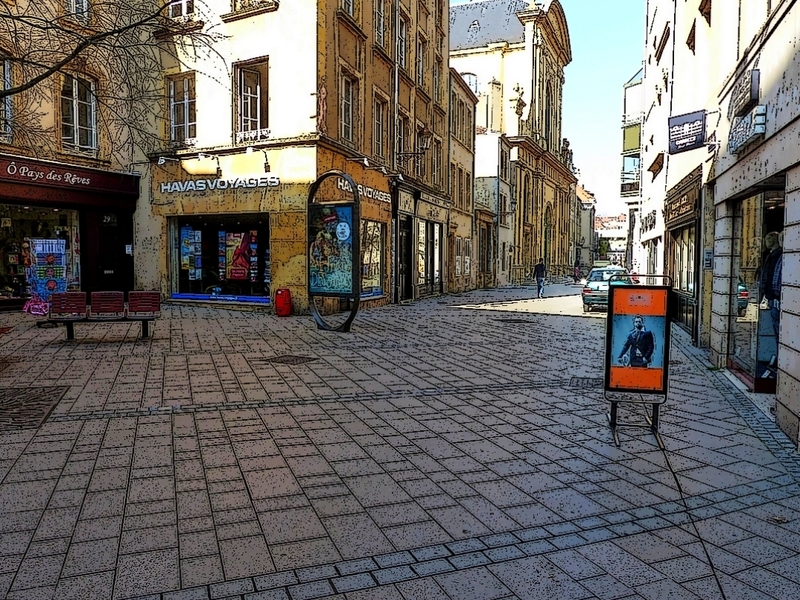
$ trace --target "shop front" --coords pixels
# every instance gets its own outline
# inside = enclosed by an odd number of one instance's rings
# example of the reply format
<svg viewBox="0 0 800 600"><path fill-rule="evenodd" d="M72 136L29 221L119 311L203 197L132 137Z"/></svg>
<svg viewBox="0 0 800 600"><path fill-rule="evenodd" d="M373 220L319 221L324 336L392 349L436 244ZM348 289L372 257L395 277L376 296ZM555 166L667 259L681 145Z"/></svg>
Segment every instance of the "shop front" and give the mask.
<svg viewBox="0 0 800 600"><path fill-rule="evenodd" d="M162 232L160 247L152 248L151 260L160 265L162 292L167 298L177 301L225 302L246 305L268 305L273 301L276 288L289 289L297 310L308 305L305 278L305 205L309 185L315 176L315 152L311 146L268 151L238 149L235 153L206 156L188 155L153 167L152 189L153 213Z"/></svg>
<svg viewBox="0 0 800 600"><path fill-rule="evenodd" d="M447 229L447 218L448 210L446 201L423 193L417 203L416 238L416 264L417 268L416 289L416 297L420 298L442 294L445 290L444 285L446 281L445 252Z"/></svg>
<svg viewBox="0 0 800 600"><path fill-rule="evenodd" d="M0 276L0 310L19 310L31 296L46 302L52 293L67 291L130 291L133 287L133 214L139 194L139 176L128 173L113 172L62 163L9 155L0 155L0 262L2 269Z"/></svg>
<svg viewBox="0 0 800 600"><path fill-rule="evenodd" d="M702 167L698 167L667 192L665 207L665 229L667 273L672 277L673 291L672 320L690 334L694 344L698 342L699 312L699 269L700 265L698 235L700 228L700 200L702 181Z"/></svg>
<svg viewBox="0 0 800 600"><path fill-rule="evenodd" d="M153 180L154 208L163 219L163 231L168 242L163 249L164 294L175 301L223 302L244 305L268 305L273 303L277 289L289 289L294 310L302 312L308 308L306 264L308 251L306 209L309 187L319 174L334 169L348 173L357 184L361 200L361 237L362 309L388 302L389 279L389 235L391 219L391 198L386 177L359 164L334 151L309 145L217 155L210 160L190 157L165 165ZM343 178L331 178L320 192L329 200L348 199L351 190ZM337 306L326 306L325 311L339 310Z"/></svg>
<svg viewBox="0 0 800 600"><path fill-rule="evenodd" d="M728 337L729 351L728 368L744 382L750 390L757 392L774 393L776 388L778 348L780 332L780 318L781 276L776 271L781 265L785 208L784 177L772 178L770 185L778 189L751 190L745 198L733 201L733 251L731 259L730 297L732 307Z"/></svg>

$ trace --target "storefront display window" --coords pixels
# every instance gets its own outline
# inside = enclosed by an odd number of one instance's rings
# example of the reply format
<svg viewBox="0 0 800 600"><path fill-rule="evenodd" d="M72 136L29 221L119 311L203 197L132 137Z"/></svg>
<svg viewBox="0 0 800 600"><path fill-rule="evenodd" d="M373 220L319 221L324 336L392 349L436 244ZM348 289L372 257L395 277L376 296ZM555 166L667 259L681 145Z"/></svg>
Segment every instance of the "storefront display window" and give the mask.
<svg viewBox="0 0 800 600"><path fill-rule="evenodd" d="M730 343L734 370L745 373L753 381L754 389L762 388L758 380L775 380L776 372L779 327L773 309L780 297L779 285L780 279L775 279L775 261L782 256L781 242L784 213L784 203L782 193L769 192L752 196L737 204L734 223L734 243L732 267L732 309Z"/></svg>
<svg viewBox="0 0 800 600"><path fill-rule="evenodd" d="M675 288L693 294L695 283L695 226L690 226L678 230L672 233L673 239L673 269L674 279L673 284Z"/></svg>
<svg viewBox="0 0 800 600"><path fill-rule="evenodd" d="M442 225L438 223L420 220L417 225L418 296L442 293L442 279L441 275L442 265Z"/></svg>
<svg viewBox="0 0 800 600"><path fill-rule="evenodd" d="M242 215L227 216L183 217L172 220L173 247L177 250L174 254L172 263L173 299L196 299L250 302L269 302L270 294L271 266L268 219L265 215L252 216Z"/></svg>
<svg viewBox="0 0 800 600"><path fill-rule="evenodd" d="M384 275L384 229L383 224L371 221L361 220L361 260L362 270L361 297L381 296L383 292L382 284Z"/></svg>
<svg viewBox="0 0 800 600"><path fill-rule="evenodd" d="M73 210L19 206L2 204L0 208L0 259L2 266L2 276L0 280L0 300L7 302L34 296L46 302L52 293L76 290L80 290L80 239L78 227L78 212Z"/></svg>

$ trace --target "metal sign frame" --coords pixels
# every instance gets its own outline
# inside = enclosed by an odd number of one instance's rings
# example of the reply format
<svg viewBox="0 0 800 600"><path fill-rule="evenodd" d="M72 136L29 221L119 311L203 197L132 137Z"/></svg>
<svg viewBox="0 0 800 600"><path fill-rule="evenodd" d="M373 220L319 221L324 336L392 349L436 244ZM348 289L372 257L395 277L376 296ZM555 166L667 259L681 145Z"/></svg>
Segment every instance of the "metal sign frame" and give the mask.
<svg viewBox="0 0 800 600"><path fill-rule="evenodd" d="M318 329L348 333L359 308L361 291L360 246L360 197L357 185L349 175L339 170L330 170L320 175L310 186L307 204L306 279L309 301L309 307ZM345 233L349 233L351 259L351 284L349 290L325 292L312 292L312 255L318 232L312 238L312 206L327 207L331 209L349 209L350 215L349 232L331 222L329 237L338 236L341 241L346 242ZM350 313L344 322L334 327L327 323L319 313L314 301L315 297L329 297L347 299L352 302ZM353 202L316 202L316 196L322 183L331 176L346 180L353 198Z"/></svg>
<svg viewBox="0 0 800 600"><path fill-rule="evenodd" d="M604 398L611 403L608 419L615 443L619 447L618 426L647 427L653 431L660 447L664 447L658 432L660 405L666 402L669 386L669 374L672 278L668 276L645 274L637 277L646 279L660 279L666 281L664 285L611 284L630 276L623 274L612 276L609 280L609 293L604 373ZM651 415L644 414L648 425L641 425L618 422L618 404L623 403L652 405Z"/></svg>

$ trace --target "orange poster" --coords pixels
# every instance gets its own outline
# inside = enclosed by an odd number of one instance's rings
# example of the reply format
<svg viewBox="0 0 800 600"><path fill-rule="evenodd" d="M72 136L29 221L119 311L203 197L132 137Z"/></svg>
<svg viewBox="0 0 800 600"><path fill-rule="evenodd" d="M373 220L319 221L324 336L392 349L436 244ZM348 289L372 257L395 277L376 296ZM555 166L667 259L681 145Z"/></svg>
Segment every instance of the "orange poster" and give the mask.
<svg viewBox="0 0 800 600"><path fill-rule="evenodd" d="M610 311L608 319L606 358L606 390L666 394L669 353L669 288L661 286L646 287L638 286L610 286Z"/></svg>

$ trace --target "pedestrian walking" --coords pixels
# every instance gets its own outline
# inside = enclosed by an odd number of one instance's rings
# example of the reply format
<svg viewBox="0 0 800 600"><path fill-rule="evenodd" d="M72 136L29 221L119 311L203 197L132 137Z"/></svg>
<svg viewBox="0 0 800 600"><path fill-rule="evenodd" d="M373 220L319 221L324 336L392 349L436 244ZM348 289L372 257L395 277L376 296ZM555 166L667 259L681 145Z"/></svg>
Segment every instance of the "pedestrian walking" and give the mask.
<svg viewBox="0 0 800 600"><path fill-rule="evenodd" d="M545 277L546 271L544 263L543 258L540 258L538 263L534 266L534 277L536 278L538 293L538 298L543 298L543 293L545 281Z"/></svg>
<svg viewBox="0 0 800 600"><path fill-rule="evenodd" d="M573 271L573 275L574 283L578 283L578 282L580 278L580 261L578 258L575 263Z"/></svg>

